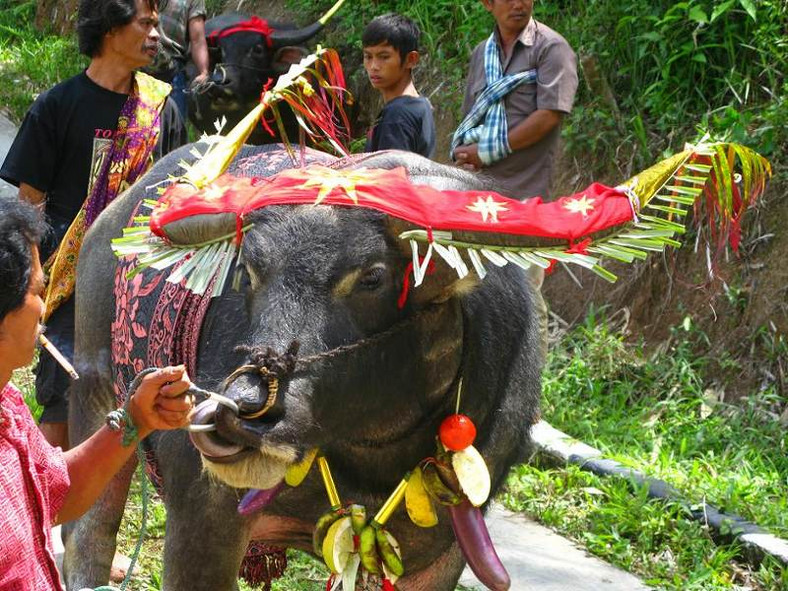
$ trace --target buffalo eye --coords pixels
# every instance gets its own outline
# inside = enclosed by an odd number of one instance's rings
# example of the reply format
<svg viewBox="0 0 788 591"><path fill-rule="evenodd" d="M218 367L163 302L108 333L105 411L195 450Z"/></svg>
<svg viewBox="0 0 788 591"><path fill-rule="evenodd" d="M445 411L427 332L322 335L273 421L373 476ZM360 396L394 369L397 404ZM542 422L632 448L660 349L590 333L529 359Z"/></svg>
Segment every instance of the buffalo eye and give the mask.
<svg viewBox="0 0 788 591"><path fill-rule="evenodd" d="M379 287L385 276L386 270L385 265L379 264L367 269L360 277L358 281L359 287L365 290L373 290Z"/></svg>
<svg viewBox="0 0 788 591"><path fill-rule="evenodd" d="M266 49L263 44L257 44L252 47L252 53L256 55L263 55L266 51Z"/></svg>

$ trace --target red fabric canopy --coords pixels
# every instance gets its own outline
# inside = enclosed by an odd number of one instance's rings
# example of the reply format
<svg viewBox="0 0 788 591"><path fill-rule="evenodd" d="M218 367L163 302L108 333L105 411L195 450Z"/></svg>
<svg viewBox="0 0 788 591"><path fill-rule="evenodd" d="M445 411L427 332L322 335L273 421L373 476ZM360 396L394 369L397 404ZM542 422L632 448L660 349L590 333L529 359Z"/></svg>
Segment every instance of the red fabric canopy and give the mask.
<svg viewBox="0 0 788 591"><path fill-rule="evenodd" d="M240 178L224 175L211 185L197 192L190 185L174 184L167 189L151 217L151 231L166 238L163 228L168 224L192 215L233 212L242 219L250 212L270 205L287 204L322 204L336 206L356 206L374 209L430 230L486 232L530 236L574 241L599 231L633 221L634 213L629 198L621 191L596 182L582 191L545 204L539 196L522 202L488 191L441 191L425 185L415 185L410 182L405 168L345 170L338 171L315 165L304 168L287 170L271 178Z"/></svg>

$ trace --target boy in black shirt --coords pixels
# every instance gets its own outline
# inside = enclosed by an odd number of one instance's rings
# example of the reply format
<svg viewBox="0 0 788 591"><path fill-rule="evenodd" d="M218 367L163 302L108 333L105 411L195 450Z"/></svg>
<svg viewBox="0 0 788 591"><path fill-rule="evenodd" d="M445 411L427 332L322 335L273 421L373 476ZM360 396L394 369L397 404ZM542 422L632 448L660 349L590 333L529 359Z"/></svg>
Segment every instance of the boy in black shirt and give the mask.
<svg viewBox="0 0 788 591"><path fill-rule="evenodd" d="M388 149L397 149L415 152L429 158L434 154L436 134L431 105L427 99L419 95L412 81L411 71L419 62L418 44L420 32L416 24L404 16L390 13L375 18L367 26L362 34L363 62L372 85L380 91L384 102L384 106L368 136L365 148L366 152Z"/></svg>

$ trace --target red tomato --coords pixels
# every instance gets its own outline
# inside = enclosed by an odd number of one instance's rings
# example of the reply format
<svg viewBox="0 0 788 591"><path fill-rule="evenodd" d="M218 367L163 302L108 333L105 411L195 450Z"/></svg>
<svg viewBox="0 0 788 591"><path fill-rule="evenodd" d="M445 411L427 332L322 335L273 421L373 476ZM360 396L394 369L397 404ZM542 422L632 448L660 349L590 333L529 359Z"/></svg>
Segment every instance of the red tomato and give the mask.
<svg viewBox="0 0 788 591"><path fill-rule="evenodd" d="M471 445L475 439L476 433L476 429L474 424L468 416L460 414L452 414L445 418L442 422L439 428L439 437L444 446L453 451L460 451Z"/></svg>

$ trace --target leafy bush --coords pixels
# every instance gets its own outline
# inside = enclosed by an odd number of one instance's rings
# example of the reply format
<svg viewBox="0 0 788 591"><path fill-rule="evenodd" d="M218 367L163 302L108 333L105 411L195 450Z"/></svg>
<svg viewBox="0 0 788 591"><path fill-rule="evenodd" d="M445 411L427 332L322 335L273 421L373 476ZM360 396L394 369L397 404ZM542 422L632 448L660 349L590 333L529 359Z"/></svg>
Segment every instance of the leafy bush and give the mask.
<svg viewBox="0 0 788 591"><path fill-rule="evenodd" d="M40 92L77 73L86 66L87 60L78 53L75 37L71 36L62 38L55 35L47 35L39 33L32 26L36 5L33 0L19 1L12 0L11 5L0 12L0 103L8 112L8 116L15 121L20 121L34 99Z"/></svg>

